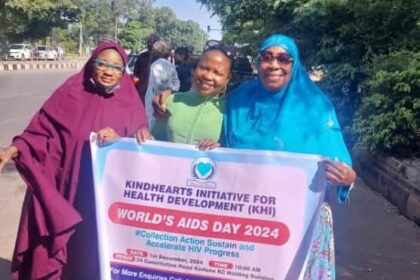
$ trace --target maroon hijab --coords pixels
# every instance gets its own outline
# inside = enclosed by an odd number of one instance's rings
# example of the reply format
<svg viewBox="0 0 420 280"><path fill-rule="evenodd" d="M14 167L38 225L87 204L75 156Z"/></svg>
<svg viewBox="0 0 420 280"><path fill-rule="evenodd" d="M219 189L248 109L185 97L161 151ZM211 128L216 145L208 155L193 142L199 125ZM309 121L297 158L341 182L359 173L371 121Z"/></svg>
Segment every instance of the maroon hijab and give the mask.
<svg viewBox="0 0 420 280"><path fill-rule="evenodd" d="M137 129L147 124L143 106L127 74L123 74L118 88L110 95L104 95L91 81L94 61L104 49L115 49L127 64L127 57L122 47L111 41L100 43L82 70L65 81L44 104L21 135L14 138L13 143L19 151L19 156L16 161L17 168L28 187L23 206L13 259L12 273L20 279L59 279L67 259L67 244L76 227L84 218L74 206L76 194L83 193L91 182L83 183L80 177L83 160L88 156L88 133L107 127L113 127L120 136L133 136Z"/></svg>

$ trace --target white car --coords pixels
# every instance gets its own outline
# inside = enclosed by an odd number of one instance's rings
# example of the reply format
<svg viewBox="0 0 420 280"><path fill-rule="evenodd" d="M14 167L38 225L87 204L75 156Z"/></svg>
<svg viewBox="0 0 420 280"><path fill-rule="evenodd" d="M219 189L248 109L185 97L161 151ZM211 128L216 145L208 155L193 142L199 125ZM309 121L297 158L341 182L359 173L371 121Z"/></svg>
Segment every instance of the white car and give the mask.
<svg viewBox="0 0 420 280"><path fill-rule="evenodd" d="M33 56L32 47L28 44L12 44L9 49L9 58L13 59L24 60L29 60L33 58Z"/></svg>
<svg viewBox="0 0 420 280"><path fill-rule="evenodd" d="M58 59L58 55L57 51L53 48L49 46L38 46L37 49L37 58L40 60L56 60Z"/></svg>

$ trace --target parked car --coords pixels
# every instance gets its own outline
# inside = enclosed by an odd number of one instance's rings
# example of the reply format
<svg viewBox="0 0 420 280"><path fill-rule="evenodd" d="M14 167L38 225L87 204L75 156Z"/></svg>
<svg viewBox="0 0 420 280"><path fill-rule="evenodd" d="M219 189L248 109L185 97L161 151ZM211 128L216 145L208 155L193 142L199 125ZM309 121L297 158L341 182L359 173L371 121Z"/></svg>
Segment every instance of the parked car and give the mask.
<svg viewBox="0 0 420 280"><path fill-rule="evenodd" d="M24 60L28 60L33 59L33 53L31 45L27 44L11 44L9 50L9 58L13 59Z"/></svg>
<svg viewBox="0 0 420 280"><path fill-rule="evenodd" d="M58 55L57 51L53 48L49 46L38 46L37 49L37 59L42 60L57 60L58 56Z"/></svg>

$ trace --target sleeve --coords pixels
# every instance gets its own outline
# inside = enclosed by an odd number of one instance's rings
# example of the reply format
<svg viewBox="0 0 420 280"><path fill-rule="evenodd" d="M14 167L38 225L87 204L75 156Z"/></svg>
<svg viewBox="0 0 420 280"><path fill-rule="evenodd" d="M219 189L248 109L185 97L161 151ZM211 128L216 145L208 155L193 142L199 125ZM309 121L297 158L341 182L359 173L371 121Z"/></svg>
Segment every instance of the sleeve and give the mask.
<svg viewBox="0 0 420 280"><path fill-rule="evenodd" d="M61 176L62 170L59 163L63 152L58 139L58 133L53 121L46 113L41 110L33 118L23 133L13 139L13 144L19 149L19 155L15 160L16 166L28 189L23 204L18 234L16 239L12 270L16 274L26 271L25 266L30 265L36 268L31 271L31 279L39 279L47 275L52 275L62 269L62 265L66 262L68 241L74 232L77 224L82 220L81 216L59 190L57 179Z"/></svg>
<svg viewBox="0 0 420 280"><path fill-rule="evenodd" d="M141 74L139 74L143 71L145 71L141 68L146 67L147 63L147 56L145 54L147 53L143 53L139 55L136 61L133 72L134 75L139 78Z"/></svg>
<svg viewBox="0 0 420 280"><path fill-rule="evenodd" d="M326 130L325 134L326 140L323 154L327 155L331 160L343 162L352 167L352 161L351 157L344 140L342 133L335 111L331 110L326 121ZM350 192L353 186L353 184L349 186L342 186L336 187L337 197L339 202L342 203L347 202L349 197Z"/></svg>
<svg viewBox="0 0 420 280"><path fill-rule="evenodd" d="M165 118L157 118L155 124L153 127L151 133L156 140L163 141L168 141L167 132L167 119Z"/></svg>
<svg viewBox="0 0 420 280"><path fill-rule="evenodd" d="M168 87L173 91L178 91L180 86L180 81L177 74L176 68L172 65L170 72L170 79L169 85Z"/></svg>
<svg viewBox="0 0 420 280"><path fill-rule="evenodd" d="M15 160L17 169L25 182L28 188L40 205L43 213L37 216L46 220L38 219L38 229L41 235L51 235L63 232L78 223L81 219L80 215L58 190L58 183L57 178L61 177L62 170L60 166L60 162L63 152L58 139L60 138L51 120L46 113L41 110L34 117L23 133L13 139L13 143L17 148L19 152L19 156Z"/></svg>
<svg viewBox="0 0 420 280"><path fill-rule="evenodd" d="M177 75L176 68L170 62L165 59L159 59L152 64L151 70L156 81L156 85L157 91L167 90L176 91L179 89L179 80Z"/></svg>

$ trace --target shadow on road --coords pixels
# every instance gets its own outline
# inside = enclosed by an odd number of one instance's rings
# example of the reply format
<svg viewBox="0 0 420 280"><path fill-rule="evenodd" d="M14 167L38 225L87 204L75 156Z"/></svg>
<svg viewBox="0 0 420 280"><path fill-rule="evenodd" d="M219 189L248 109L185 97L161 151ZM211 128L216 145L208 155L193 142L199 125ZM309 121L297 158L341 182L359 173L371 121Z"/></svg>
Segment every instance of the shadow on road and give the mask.
<svg viewBox="0 0 420 280"><path fill-rule="evenodd" d="M2 172L6 173L15 172L16 170L15 165L13 161L9 161L4 167L2 171Z"/></svg>
<svg viewBox="0 0 420 280"><path fill-rule="evenodd" d="M3 258L0 258L0 279L5 280L13 280L13 279L10 274L10 267L11 263L10 261Z"/></svg>

